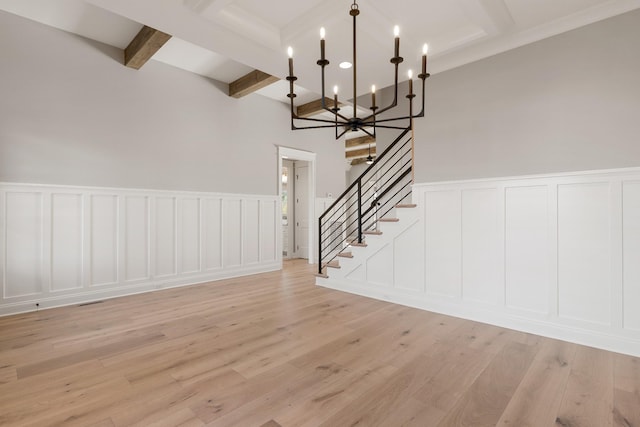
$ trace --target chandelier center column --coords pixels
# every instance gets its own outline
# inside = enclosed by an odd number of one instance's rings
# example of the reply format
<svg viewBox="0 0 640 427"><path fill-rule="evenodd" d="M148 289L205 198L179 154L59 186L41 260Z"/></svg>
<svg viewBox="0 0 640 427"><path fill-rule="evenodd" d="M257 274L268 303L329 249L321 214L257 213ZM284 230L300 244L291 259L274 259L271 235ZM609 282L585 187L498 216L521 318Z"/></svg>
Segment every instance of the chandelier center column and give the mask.
<svg viewBox="0 0 640 427"><path fill-rule="evenodd" d="M356 32L356 18L359 13L358 5L354 2L354 3L351 7L350 14L353 18L353 116L354 126L357 119L357 55Z"/></svg>

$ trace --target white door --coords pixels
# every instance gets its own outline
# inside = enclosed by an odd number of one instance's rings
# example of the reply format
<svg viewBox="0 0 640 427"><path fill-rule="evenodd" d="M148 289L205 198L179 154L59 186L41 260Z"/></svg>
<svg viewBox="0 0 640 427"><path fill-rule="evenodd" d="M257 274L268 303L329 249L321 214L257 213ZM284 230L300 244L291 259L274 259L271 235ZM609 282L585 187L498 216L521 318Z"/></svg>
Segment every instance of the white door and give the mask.
<svg viewBox="0 0 640 427"><path fill-rule="evenodd" d="M308 162L300 161L294 162L295 184L295 208L294 212L295 218L295 253L298 258L308 259L309 255L309 241L308 237L309 233L309 208L308 204L309 180L309 169Z"/></svg>
<svg viewBox="0 0 640 427"><path fill-rule="evenodd" d="M293 177L294 171L294 162L290 160L283 160L282 167L281 185L282 205L282 250L284 259L288 259L293 257L295 252L294 248L294 236L295 232L294 221L294 206L293 199L295 196L294 181Z"/></svg>

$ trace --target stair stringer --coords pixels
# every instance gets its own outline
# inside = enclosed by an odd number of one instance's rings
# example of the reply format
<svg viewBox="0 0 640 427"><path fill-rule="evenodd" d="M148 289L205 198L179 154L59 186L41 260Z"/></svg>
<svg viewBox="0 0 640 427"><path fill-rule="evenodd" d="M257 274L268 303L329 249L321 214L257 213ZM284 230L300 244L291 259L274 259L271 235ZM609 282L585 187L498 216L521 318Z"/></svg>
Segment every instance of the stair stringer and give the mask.
<svg viewBox="0 0 640 427"><path fill-rule="evenodd" d="M424 276L424 249L421 244L424 231L424 222L420 216L419 209L410 208L408 209L395 209L395 214L399 222L378 222L378 229L383 233L379 235L365 235L366 247L352 246L345 250L352 252L354 258L340 258L340 269L327 269L328 278L316 277L316 285L337 288L345 285L357 287L374 287L380 289L395 289L412 290L422 285Z"/></svg>

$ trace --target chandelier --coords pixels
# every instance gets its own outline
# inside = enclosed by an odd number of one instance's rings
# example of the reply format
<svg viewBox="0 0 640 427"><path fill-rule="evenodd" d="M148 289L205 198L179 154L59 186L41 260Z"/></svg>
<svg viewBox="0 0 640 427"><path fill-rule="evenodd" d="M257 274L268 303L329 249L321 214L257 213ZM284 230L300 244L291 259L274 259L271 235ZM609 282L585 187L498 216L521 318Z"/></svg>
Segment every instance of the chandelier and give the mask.
<svg viewBox="0 0 640 427"><path fill-rule="evenodd" d="M404 120L409 120L409 126L412 126L412 118L424 117L425 101L425 81L430 75L427 71L427 54L428 46L424 44L422 54L422 67L421 72L417 77L422 81L421 96L421 109L419 113L414 115L413 110L413 100L416 96L413 91L413 78L412 71L408 70L408 91L409 115L397 117L377 119L381 115L398 105L398 87L399 65L403 62L403 58L399 55L399 28L395 25L394 32L394 55L390 60L395 69L394 90L394 97L392 103L381 109L376 105L375 86L371 87L371 104L368 109L372 112L365 117L357 117L357 55L356 32L356 19L360 12L358 5L355 0L350 8L349 15L353 17L353 56L352 60L353 76L353 96L352 100L353 116L347 117L340 113L338 98L338 89L335 85L333 104L328 107L325 96L325 68L329 63L325 56L325 30L321 27L320 34L320 59L316 62L321 68L321 105L322 109L332 114L334 119L329 119L314 117L301 117L296 114L296 109L294 105L294 83L297 79L293 71L293 51L291 47L288 48L288 58L289 74L286 78L289 82L290 89L287 95L290 99L291 115L291 130L326 128L335 128L336 140L347 132L360 130L372 137L376 137L376 128L397 129L405 130L408 126L400 126L392 122ZM307 125L296 125L301 121L307 122Z"/></svg>

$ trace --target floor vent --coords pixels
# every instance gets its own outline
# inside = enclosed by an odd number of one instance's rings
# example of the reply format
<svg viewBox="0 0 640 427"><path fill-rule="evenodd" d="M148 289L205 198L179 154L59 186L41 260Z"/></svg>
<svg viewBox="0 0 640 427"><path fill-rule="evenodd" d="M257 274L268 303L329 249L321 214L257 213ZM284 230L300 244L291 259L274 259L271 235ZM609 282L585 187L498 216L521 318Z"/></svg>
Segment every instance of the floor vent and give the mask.
<svg viewBox="0 0 640 427"><path fill-rule="evenodd" d="M100 301L96 301L84 303L78 305L78 307L86 306L90 305L103 303L103 302L101 299Z"/></svg>

